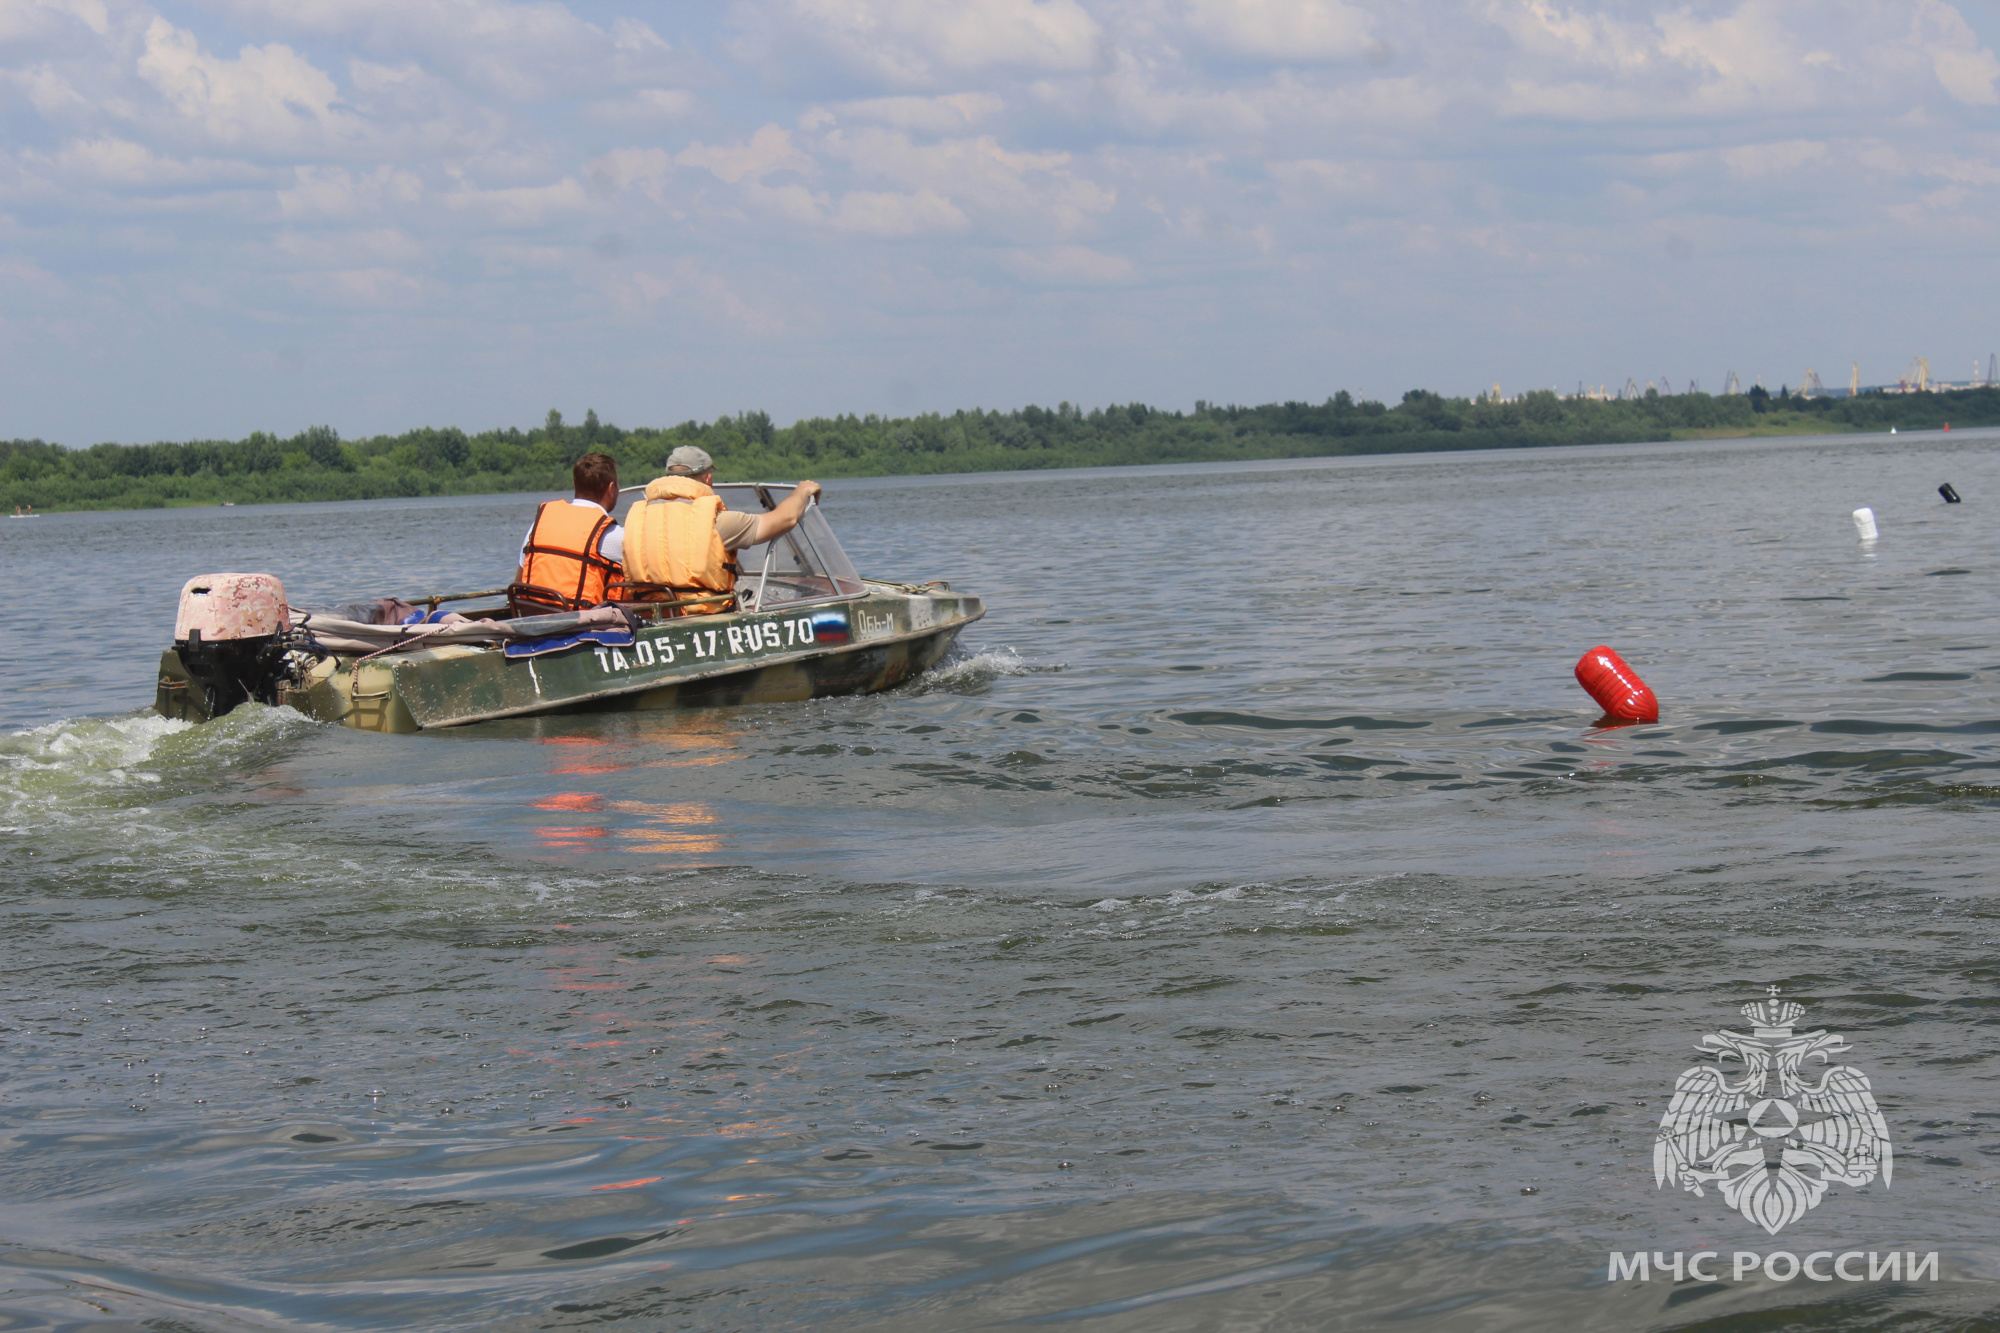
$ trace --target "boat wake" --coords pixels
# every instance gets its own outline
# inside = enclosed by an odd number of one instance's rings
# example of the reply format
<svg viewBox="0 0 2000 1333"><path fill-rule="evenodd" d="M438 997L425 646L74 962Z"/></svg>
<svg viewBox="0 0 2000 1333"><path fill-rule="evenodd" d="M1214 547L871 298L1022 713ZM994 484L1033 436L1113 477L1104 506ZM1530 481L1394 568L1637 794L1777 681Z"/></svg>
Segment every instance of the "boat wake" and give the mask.
<svg viewBox="0 0 2000 1333"><path fill-rule="evenodd" d="M941 692L974 692L1001 678L1064 670L1063 664L1032 664L1010 647L1003 647L968 653L956 648L935 666L903 687L903 693L917 695Z"/></svg>
<svg viewBox="0 0 2000 1333"><path fill-rule="evenodd" d="M180 788L176 778L228 766L234 757L314 726L294 711L257 706L246 708L224 725L197 728L194 723L160 717L150 711L119 716L72 718L0 736L0 832L24 833L37 826L72 823L94 811L141 806L160 799L165 788Z"/></svg>

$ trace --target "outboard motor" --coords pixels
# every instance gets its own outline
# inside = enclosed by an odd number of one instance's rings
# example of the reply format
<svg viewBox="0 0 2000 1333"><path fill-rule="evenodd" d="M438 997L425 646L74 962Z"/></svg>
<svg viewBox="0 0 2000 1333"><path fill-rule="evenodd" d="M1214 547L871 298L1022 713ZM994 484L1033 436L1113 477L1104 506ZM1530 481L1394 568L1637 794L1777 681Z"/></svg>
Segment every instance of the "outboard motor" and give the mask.
<svg viewBox="0 0 2000 1333"><path fill-rule="evenodd" d="M204 693L209 718L219 717L249 700L276 705L278 684L285 678L286 637L290 630L290 615L283 584L273 575L253 573L221 573L192 579L182 589L175 631L175 649L191 682Z"/></svg>

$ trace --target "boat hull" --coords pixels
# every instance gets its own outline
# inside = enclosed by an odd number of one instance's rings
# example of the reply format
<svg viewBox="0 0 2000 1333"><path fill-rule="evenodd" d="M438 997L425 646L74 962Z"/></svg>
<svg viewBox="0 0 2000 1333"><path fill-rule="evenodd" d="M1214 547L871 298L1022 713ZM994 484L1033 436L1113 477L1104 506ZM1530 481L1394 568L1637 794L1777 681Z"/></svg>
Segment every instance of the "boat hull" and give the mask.
<svg viewBox="0 0 2000 1333"><path fill-rule="evenodd" d="M369 658L345 655L321 659L303 680L280 688L278 701L318 720L375 732L416 732L494 719L556 713L639 710L789 701L887 690L938 662L963 629L984 615L980 599L946 591L918 592L872 584L867 595L838 602L759 613L685 617L640 627L630 645L581 644L539 656L509 659L498 647L447 646L408 649ZM163 654L155 709L167 717L207 720L207 703L173 648Z"/></svg>

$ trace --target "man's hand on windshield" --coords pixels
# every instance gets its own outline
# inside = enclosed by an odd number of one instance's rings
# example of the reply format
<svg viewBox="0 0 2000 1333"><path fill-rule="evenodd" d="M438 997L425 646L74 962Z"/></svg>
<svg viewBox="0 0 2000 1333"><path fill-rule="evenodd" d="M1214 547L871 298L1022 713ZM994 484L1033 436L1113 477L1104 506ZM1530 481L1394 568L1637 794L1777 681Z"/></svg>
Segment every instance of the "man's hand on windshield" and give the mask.
<svg viewBox="0 0 2000 1333"><path fill-rule="evenodd" d="M823 490L818 483L810 480L800 482L787 499L770 511L758 516L757 527L751 544L761 544L791 531L800 521L809 503Z"/></svg>

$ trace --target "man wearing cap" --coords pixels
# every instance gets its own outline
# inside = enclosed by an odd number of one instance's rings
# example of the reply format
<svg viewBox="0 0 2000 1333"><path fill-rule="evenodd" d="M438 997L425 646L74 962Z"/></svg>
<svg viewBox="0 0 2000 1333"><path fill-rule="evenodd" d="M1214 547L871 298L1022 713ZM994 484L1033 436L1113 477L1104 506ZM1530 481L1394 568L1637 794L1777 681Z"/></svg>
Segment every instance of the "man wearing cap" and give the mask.
<svg viewBox="0 0 2000 1333"><path fill-rule="evenodd" d="M644 500L634 505L626 520L623 548L625 576L628 583L655 585L671 600L685 603L681 614L710 614L732 610L738 570L733 551L770 541L794 529L821 488L815 481L801 481L788 498L772 510L758 515L728 511L712 488L714 465L710 454L696 446L680 446L667 457L666 474L647 485Z"/></svg>

